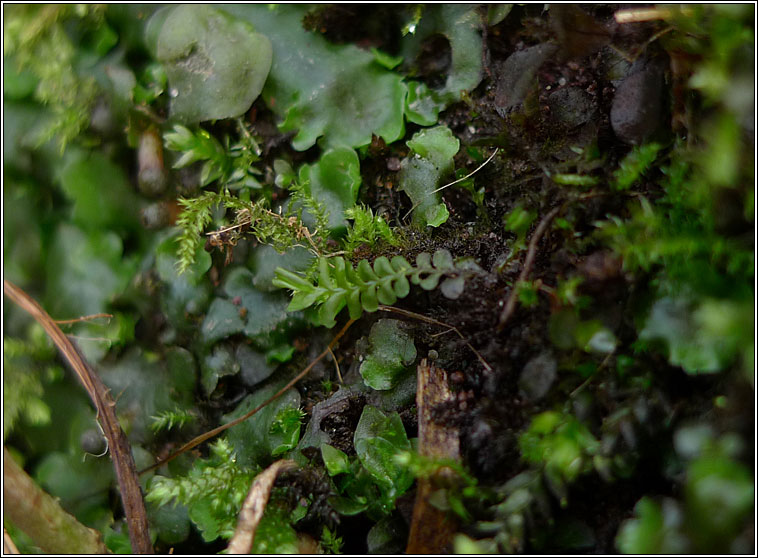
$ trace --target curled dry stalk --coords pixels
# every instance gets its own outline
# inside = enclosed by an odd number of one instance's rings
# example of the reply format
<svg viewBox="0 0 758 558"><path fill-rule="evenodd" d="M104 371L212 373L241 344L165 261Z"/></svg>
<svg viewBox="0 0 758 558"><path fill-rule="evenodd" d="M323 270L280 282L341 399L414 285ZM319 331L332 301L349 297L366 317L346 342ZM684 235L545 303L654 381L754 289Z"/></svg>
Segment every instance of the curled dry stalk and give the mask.
<svg viewBox="0 0 758 558"><path fill-rule="evenodd" d="M194 448L204 442L216 436L234 426L243 422L254 415L269 404L278 398L297 383L301 379L321 360L327 355L344 335L355 320L350 319L335 336L326 348L313 361L288 383L265 401L244 415L196 437L189 441L167 457L142 470L138 474L140 475L153 470L171 461L180 455Z"/></svg>
<svg viewBox="0 0 758 558"><path fill-rule="evenodd" d="M115 410L115 403L109 391L82 356L76 347L44 309L33 299L21 289L5 279L4 284L4 294L27 312L42 326L75 372L96 407L98 419L102 426L109 446L126 516L132 548L135 552L153 554L153 549L149 532L146 511L129 442L118 421Z"/></svg>
<svg viewBox="0 0 758 558"><path fill-rule="evenodd" d="M296 463L291 460L280 460L275 462L257 476L252 483L248 494L239 513L237 525L233 536L227 548L227 554L249 554L251 550L257 528L263 515L275 481L280 472L286 471L295 467Z"/></svg>

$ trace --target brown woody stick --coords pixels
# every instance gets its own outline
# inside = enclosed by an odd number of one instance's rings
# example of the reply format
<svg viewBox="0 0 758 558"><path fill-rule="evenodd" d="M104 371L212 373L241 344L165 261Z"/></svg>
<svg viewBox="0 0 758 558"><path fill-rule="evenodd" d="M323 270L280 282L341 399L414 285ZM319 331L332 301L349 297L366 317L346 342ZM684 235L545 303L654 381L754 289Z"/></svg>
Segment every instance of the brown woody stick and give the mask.
<svg viewBox="0 0 758 558"><path fill-rule="evenodd" d="M50 554L104 554L109 553L99 532L84 525L63 509L56 499L42 490L33 480L10 456L5 446L3 454L3 506L6 517L10 519L14 525L29 536L40 549ZM4 552L19 554L8 534L4 531Z"/></svg>
<svg viewBox="0 0 758 558"><path fill-rule="evenodd" d="M455 397L448 387L447 372L430 364L424 358L417 368L417 390L416 399L418 411L418 450L421 455L436 458L443 458L460 461L460 445L459 432L457 428L436 423L432 415L436 406L454 401ZM436 489L435 483L444 481L449 472L442 468L431 477L419 479L407 546L405 554L443 554L449 552L457 524L446 512L433 507L430 502L430 498Z"/></svg>
<svg viewBox="0 0 758 558"><path fill-rule="evenodd" d="M140 554L153 553L144 503L129 442L118 421L115 410L115 403L108 390L97 375L86 362L76 347L41 306L21 289L4 279L4 294L31 315L46 331L76 374L96 407L98 419L103 427L103 431L107 439L121 495L133 551Z"/></svg>

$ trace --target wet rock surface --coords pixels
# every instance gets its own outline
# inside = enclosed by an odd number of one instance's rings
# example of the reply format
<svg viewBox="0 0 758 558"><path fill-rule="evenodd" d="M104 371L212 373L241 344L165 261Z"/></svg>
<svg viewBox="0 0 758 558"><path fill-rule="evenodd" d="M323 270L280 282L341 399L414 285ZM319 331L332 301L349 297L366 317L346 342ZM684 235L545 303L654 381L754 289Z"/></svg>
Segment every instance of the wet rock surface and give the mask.
<svg viewBox="0 0 758 558"><path fill-rule="evenodd" d="M621 82L616 90L611 109L610 116L611 125L616 136L623 142L634 145L640 145L655 132L661 124L663 113L663 97L664 77L662 64L660 60L634 64L630 69L629 75Z"/></svg>
<svg viewBox="0 0 758 558"><path fill-rule="evenodd" d="M495 108L502 117L523 102L536 83L537 73L542 64L557 52L558 45L546 43L527 48L521 51L513 52L502 65L497 77L497 84L495 96Z"/></svg>
<svg viewBox="0 0 758 558"><path fill-rule="evenodd" d="M587 123L594 115L596 111L596 107L590 95L580 88L576 87L568 87L557 90L550 94L548 99L552 121L554 124L567 128L572 129Z"/></svg>

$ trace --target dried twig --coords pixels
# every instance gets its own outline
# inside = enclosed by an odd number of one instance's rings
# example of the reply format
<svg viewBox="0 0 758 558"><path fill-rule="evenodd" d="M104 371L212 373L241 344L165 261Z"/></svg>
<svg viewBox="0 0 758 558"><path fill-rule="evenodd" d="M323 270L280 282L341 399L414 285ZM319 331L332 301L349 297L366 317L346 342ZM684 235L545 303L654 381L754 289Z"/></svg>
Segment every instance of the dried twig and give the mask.
<svg viewBox="0 0 758 558"><path fill-rule="evenodd" d="M253 544L256 530L265 510L273 485L279 473L295 467L296 463L291 460L281 460L272 464L255 478L240 512L234 534L227 548L227 554L249 554Z"/></svg>
<svg viewBox="0 0 758 558"><path fill-rule="evenodd" d="M436 325L447 328L449 329L441 334L446 334L453 330L474 354L483 366L487 372L492 372L492 368L475 348L470 343L462 333L455 327L451 325L415 312L390 306L383 305L379 305L378 310L397 313L405 316L410 317Z"/></svg>
<svg viewBox="0 0 758 558"><path fill-rule="evenodd" d="M329 354L334 364L338 380L340 385L344 384L340 368L339 363L336 356L333 352L334 351L329 350Z"/></svg>
<svg viewBox="0 0 758 558"><path fill-rule="evenodd" d="M165 458L142 470L138 474L143 474L159 467L165 464L202 443L214 437L228 429L248 419L270 403L278 398L293 386L309 372L324 356L328 354L346 332L355 320L350 319L335 336L324 351L317 356L313 361L287 384L276 393L265 401L244 415L196 437Z"/></svg>
<svg viewBox="0 0 758 558"><path fill-rule="evenodd" d="M43 491L34 481L12 458L4 446L3 465L3 506L5 517L11 520L14 525L29 536L37 547L48 553L55 554L105 554L109 552L99 532L84 525L63 509L57 499ZM4 553L19 553L8 534L4 531Z"/></svg>
<svg viewBox="0 0 758 558"><path fill-rule="evenodd" d="M678 12L687 17L691 16L693 12L692 8L682 7L681 8L675 7L672 8L661 6L650 8L635 8L618 10L614 15L616 22L620 24L642 22L658 20L668 20Z"/></svg>
<svg viewBox="0 0 758 558"><path fill-rule="evenodd" d="M113 318L113 314L103 313L98 313L96 314L88 315L77 318L65 320L53 320L58 324L69 324L92 320L102 318L106 318L109 320Z"/></svg>
<svg viewBox="0 0 758 558"><path fill-rule="evenodd" d="M538 242L547 229L554 217L562 210L564 206L559 206L550 211L540 222L537 228L533 234L529 244L526 258L523 267L519 276L511 291L500 316L497 328L498 332L502 330L515 309L516 301L518 293L518 284L526 280L530 272L535 259Z"/></svg>
<svg viewBox="0 0 758 558"><path fill-rule="evenodd" d="M86 362L76 347L44 309L20 288L5 279L4 284L4 294L27 312L43 327L75 372L96 407L98 419L101 423L108 442L126 516L132 548L136 553L153 553L144 503L129 442L118 421L115 410L115 403L106 387Z"/></svg>

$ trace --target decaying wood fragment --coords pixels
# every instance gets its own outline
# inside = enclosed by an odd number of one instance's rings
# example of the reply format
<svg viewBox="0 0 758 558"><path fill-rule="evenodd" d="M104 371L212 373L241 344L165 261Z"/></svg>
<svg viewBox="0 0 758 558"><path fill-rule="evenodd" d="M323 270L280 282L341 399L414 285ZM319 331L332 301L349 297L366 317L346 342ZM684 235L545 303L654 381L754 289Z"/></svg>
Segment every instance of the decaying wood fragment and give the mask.
<svg viewBox="0 0 758 558"><path fill-rule="evenodd" d="M3 453L3 509L5 517L32 539L35 545L45 552L53 554L105 554L109 552L99 532L84 525L63 509L56 499L42 490L26 472L12 459L5 447ZM4 553L19 553L8 534L4 531Z"/></svg>
<svg viewBox="0 0 758 558"><path fill-rule="evenodd" d="M107 388L85 360L76 347L44 309L33 299L21 289L5 279L4 284L4 294L27 312L43 327L76 374L97 409L97 417L101 424L109 446L127 521L132 548L135 553L154 553L148 527L146 511L129 442L118 421L115 409L115 402Z"/></svg>
<svg viewBox="0 0 758 558"><path fill-rule="evenodd" d="M425 358L419 365L417 371L418 382L417 389L418 427L419 452L422 456L460 461L459 429L437 423L432 416L433 410L438 404L454 401L454 394L448 389L448 380L446 371L428 364ZM445 479L446 471L442 468L437 474L427 479L419 479L406 554L438 554L449 553L453 535L456 531L456 523L443 511L431 506L430 497L436 489L436 484Z"/></svg>
<svg viewBox="0 0 758 558"><path fill-rule="evenodd" d="M281 460L272 464L255 478L239 514L236 529L227 549L227 554L249 554L254 540L256 530L265 510L274 483L279 473L295 467L296 463L291 460Z"/></svg>

